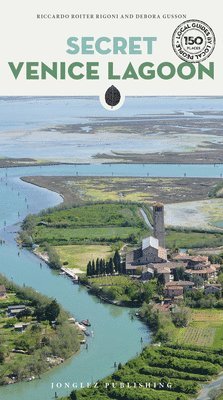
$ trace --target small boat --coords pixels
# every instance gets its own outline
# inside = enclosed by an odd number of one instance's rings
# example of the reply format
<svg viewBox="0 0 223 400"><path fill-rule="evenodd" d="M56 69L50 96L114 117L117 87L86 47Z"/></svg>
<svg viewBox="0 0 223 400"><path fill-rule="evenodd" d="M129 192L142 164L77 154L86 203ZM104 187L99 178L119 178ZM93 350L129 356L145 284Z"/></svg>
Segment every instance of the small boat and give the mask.
<svg viewBox="0 0 223 400"><path fill-rule="evenodd" d="M88 331L84 331L84 333L86 336L90 336L90 333Z"/></svg>
<svg viewBox="0 0 223 400"><path fill-rule="evenodd" d="M90 325L91 327L91 324L89 320L87 318L86 320L82 320L81 323L82 324L89 327Z"/></svg>

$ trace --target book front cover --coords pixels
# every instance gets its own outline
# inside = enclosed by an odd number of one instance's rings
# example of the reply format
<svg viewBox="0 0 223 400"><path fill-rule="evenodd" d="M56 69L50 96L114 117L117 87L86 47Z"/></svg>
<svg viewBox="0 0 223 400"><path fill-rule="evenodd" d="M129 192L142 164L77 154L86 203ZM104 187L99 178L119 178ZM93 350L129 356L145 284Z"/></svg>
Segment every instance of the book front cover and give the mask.
<svg viewBox="0 0 223 400"><path fill-rule="evenodd" d="M220 5L214 0L212 4L191 1L181 4L174 0L167 4L159 0L154 5L144 1L127 5L115 0L110 5L100 1L75 3L69 1L27 2L23 0L15 4L10 0L1 6L0 121L0 397L5 400L91 399L100 400L155 400L222 399L223 337L223 272L222 94L222 25Z"/></svg>

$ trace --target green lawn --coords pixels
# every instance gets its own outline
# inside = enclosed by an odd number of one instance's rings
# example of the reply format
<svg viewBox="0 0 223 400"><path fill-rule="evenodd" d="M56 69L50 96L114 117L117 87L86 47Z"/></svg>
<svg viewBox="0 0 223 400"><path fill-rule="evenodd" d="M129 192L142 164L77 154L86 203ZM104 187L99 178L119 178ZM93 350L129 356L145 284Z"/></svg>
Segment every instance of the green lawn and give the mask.
<svg viewBox="0 0 223 400"><path fill-rule="evenodd" d="M166 243L168 248L191 248L214 247L218 247L223 245L223 234L219 233L202 232L186 231L182 231L168 230L166 237Z"/></svg>
<svg viewBox="0 0 223 400"><path fill-rule="evenodd" d="M92 227L80 228L48 228L40 226L36 228L33 237L34 241L38 243L42 243L46 242L52 245L58 245L73 244L83 242L116 242L122 240L130 240L131 235L139 235L141 231L140 228L128 227L106 227L96 228Z"/></svg>
<svg viewBox="0 0 223 400"><path fill-rule="evenodd" d="M79 244L84 242L85 244L110 242L127 241L131 242L149 234L149 231L144 221L140 212L140 206L136 204L120 203L103 203L99 204L93 204L69 208L69 209L54 210L37 217L33 217L32 237L36 243L42 243L47 242L52 245L66 245Z"/></svg>
<svg viewBox="0 0 223 400"><path fill-rule="evenodd" d="M77 245L55 246L54 248L59 255L61 260L62 264L67 263L66 267L71 268L77 268L85 272L87 264L90 260L95 260L98 258L102 258L107 259L113 256L113 252L110 246L104 245L100 245L94 244L96 245Z"/></svg>
<svg viewBox="0 0 223 400"><path fill-rule="evenodd" d="M130 277L121 275L123 276L103 276L95 278L89 278L88 281L92 284L94 284L98 286L125 286L133 283L133 281Z"/></svg>

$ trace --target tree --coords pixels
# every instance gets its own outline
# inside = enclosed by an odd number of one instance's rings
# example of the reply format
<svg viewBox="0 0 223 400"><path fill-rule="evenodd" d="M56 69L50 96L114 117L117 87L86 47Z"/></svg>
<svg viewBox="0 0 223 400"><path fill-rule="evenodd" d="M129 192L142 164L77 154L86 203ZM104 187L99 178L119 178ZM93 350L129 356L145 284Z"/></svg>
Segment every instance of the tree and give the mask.
<svg viewBox="0 0 223 400"><path fill-rule="evenodd" d="M174 281L184 280L185 278L185 268L181 266L181 267L174 269Z"/></svg>
<svg viewBox="0 0 223 400"><path fill-rule="evenodd" d="M102 275L104 273L103 266L103 259L100 259L99 264L99 275Z"/></svg>
<svg viewBox="0 0 223 400"><path fill-rule="evenodd" d="M4 354L4 352L2 348L0 348L0 364L3 364L5 359Z"/></svg>
<svg viewBox="0 0 223 400"><path fill-rule="evenodd" d="M164 331L165 330L160 329L157 333L155 337L155 341L158 342L160 342L164 343L168 342L170 338L169 339L169 335L168 332Z"/></svg>
<svg viewBox="0 0 223 400"><path fill-rule="evenodd" d="M118 250L116 250L113 258L114 268L115 266L115 271L120 273L121 271L121 258L119 253Z"/></svg>
<svg viewBox="0 0 223 400"><path fill-rule="evenodd" d="M38 305L35 310L35 315L38 322L40 322L46 320L45 309L46 308L42 305Z"/></svg>
<svg viewBox="0 0 223 400"><path fill-rule="evenodd" d="M32 311L28 308L27 308L23 310L22 310L18 313L16 317L19 319L26 318L32 315Z"/></svg>
<svg viewBox="0 0 223 400"><path fill-rule="evenodd" d="M56 320L60 312L60 307L56 300L54 300L46 306L45 311L45 316L47 320L51 322Z"/></svg>
<svg viewBox="0 0 223 400"><path fill-rule="evenodd" d="M129 242L132 243L137 243L137 236L133 233L131 233L129 237Z"/></svg>
<svg viewBox="0 0 223 400"><path fill-rule="evenodd" d="M113 260L114 259L110 258L108 264L108 272L109 274L113 274L114 272Z"/></svg>
<svg viewBox="0 0 223 400"><path fill-rule="evenodd" d="M165 278L164 274L159 274L157 278L158 284L163 285L161 286L165 285L166 281L165 283Z"/></svg>
<svg viewBox="0 0 223 400"><path fill-rule="evenodd" d="M188 324L190 317L190 311L188 308L178 307L177 308L177 309L172 311L171 318L172 316L172 320L175 325L175 326L180 327L186 327Z"/></svg>
<svg viewBox="0 0 223 400"><path fill-rule="evenodd" d="M32 246L33 242L32 238L28 233L27 231L21 231L19 235L20 237L21 243L22 241L23 246L30 247Z"/></svg>
<svg viewBox="0 0 223 400"><path fill-rule="evenodd" d="M36 224L35 217L34 215L29 214L24 220L22 224L22 229L25 231L30 232L28 233L32 232L32 231Z"/></svg>
<svg viewBox="0 0 223 400"><path fill-rule="evenodd" d="M89 261L87 265L87 276L91 276L92 274L92 268L91 261Z"/></svg>
<svg viewBox="0 0 223 400"><path fill-rule="evenodd" d="M70 393L69 398L71 400L77 400L77 392L74 390Z"/></svg>
<svg viewBox="0 0 223 400"><path fill-rule="evenodd" d="M92 270L91 273L92 271L91 275L95 275L96 273L95 262L93 259L92 264Z"/></svg>
<svg viewBox="0 0 223 400"><path fill-rule="evenodd" d="M204 279L202 277L198 276L195 275L192 279L192 280L194 283L196 287L202 287L204 284Z"/></svg>
<svg viewBox="0 0 223 400"><path fill-rule="evenodd" d="M99 269L99 258L97 258L96 261L96 265L95 269L96 275L99 275L100 270Z"/></svg>
<svg viewBox="0 0 223 400"><path fill-rule="evenodd" d="M106 271L106 263L104 259L102 259L102 274L105 275Z"/></svg>
<svg viewBox="0 0 223 400"><path fill-rule="evenodd" d="M196 287L200 287L204 285L204 279L200 276L195 276L197 275L193 276L191 280L192 280L192 283L193 281Z"/></svg>
<svg viewBox="0 0 223 400"><path fill-rule="evenodd" d="M57 270L61 269L62 265L58 254L48 243L46 246L46 250L48 254L49 262L50 267L53 269Z"/></svg>

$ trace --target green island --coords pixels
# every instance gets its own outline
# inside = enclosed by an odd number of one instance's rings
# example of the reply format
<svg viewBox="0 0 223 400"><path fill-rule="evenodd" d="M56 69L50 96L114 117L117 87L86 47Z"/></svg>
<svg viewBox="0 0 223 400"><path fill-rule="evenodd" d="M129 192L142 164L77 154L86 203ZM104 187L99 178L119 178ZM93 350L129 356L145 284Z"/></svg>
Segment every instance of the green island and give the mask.
<svg viewBox="0 0 223 400"><path fill-rule="evenodd" d="M62 363L79 350L82 337L67 312L63 310L59 304L54 299L50 299L38 293L31 288L19 286L0 275L0 385L14 383L25 380L28 381L39 378L42 373Z"/></svg>
<svg viewBox="0 0 223 400"><path fill-rule="evenodd" d="M114 373L98 383L98 388L94 387L73 391L68 398L72 400L88 399L105 400L111 399L136 400L156 399L184 400L196 397L204 384L216 378L223 369L223 300L222 296L223 280L223 232L219 229L206 229L174 227L165 229L165 245L159 246L163 239L164 232L158 232L158 239L153 232L155 228L153 198L136 197L135 189L130 192L128 199L111 198L111 192L106 192L104 179L89 196L90 182L83 179L78 178L73 184L76 197L79 192L79 200L75 199L75 206L66 200L62 206L44 211L36 216L30 215L24 220L19 239L22 245L31 249L54 269L65 273L69 270L70 276L78 278L78 282L86 286L87 290L104 301L120 306L133 306L132 318L140 318L149 326L152 333L152 344L144 348L139 356L123 365L114 365ZM219 197L223 186L207 183L203 186L206 194L204 198L211 198ZM168 196L172 180L166 186L166 196ZM163 205L156 203L157 210L163 212ZM118 185L114 177L110 185ZM134 381L141 387L134 388ZM71 186L67 181L63 185ZM152 387L146 388L147 382ZM99 195L101 189L103 199ZM151 248L153 253L146 251ZM213 398L217 399L218 393Z"/></svg>

